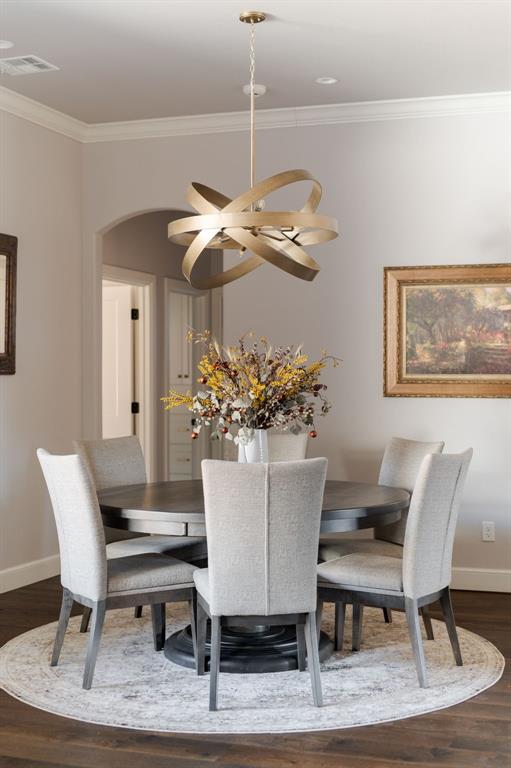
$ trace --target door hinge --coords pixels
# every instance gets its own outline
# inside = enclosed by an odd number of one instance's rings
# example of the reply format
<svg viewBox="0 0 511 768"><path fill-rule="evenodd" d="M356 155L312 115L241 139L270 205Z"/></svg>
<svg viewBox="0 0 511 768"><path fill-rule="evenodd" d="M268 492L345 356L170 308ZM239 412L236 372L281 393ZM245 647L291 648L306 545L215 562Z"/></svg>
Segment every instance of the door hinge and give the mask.
<svg viewBox="0 0 511 768"><path fill-rule="evenodd" d="M135 415L140 413L140 403L135 401L131 403L131 413Z"/></svg>
<svg viewBox="0 0 511 768"><path fill-rule="evenodd" d="M139 309L137 308L132 308L131 311L131 319L134 320L139 320Z"/></svg>

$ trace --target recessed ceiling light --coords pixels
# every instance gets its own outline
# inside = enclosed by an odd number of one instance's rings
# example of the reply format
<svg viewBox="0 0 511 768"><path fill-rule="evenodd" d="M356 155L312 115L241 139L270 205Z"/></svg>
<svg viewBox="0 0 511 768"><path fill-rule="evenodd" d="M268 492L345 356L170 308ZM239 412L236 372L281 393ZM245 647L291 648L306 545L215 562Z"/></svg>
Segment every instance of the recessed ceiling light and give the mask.
<svg viewBox="0 0 511 768"><path fill-rule="evenodd" d="M13 47L14 45L14 43L10 41L6 40L0 40L0 49L8 49Z"/></svg>
<svg viewBox="0 0 511 768"><path fill-rule="evenodd" d="M317 78L316 78L315 82L318 84L323 85L332 85L338 82L336 78L329 76L322 76Z"/></svg>

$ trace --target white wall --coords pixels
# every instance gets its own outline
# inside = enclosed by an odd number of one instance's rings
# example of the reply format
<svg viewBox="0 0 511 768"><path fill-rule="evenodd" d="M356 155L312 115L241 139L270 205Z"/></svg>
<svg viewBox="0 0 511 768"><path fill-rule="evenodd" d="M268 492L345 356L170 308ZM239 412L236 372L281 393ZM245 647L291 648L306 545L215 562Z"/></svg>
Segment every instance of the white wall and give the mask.
<svg viewBox="0 0 511 768"><path fill-rule="evenodd" d="M312 355L324 347L343 358L342 367L326 374L334 410L320 426L314 452L328 456L330 477L374 480L384 445L392 434L419 439L444 439L450 452L472 445L475 451L456 540L455 565L466 570L460 585L503 586L503 574L477 572L510 569L511 525L509 480L511 419L509 400L384 398L382 394L382 272L385 265L508 262L510 253L509 217L510 203L509 116L490 114L401 120L261 131L258 136L258 178L289 168L304 167L313 172L325 187L320 211L339 217L341 238L313 250L323 269L313 284L302 283L267 265L224 289L224 333L228 342L250 328L281 343L303 342ZM155 206L181 207L189 180L199 180L233 197L247 188L248 136L244 133L234 133L92 144L85 147L86 173L84 192L89 290L92 276L94 233L120 215ZM279 193L267 206L274 208L300 203L306 195L303 187L296 193ZM480 543L482 519L496 521L497 540L494 544Z"/></svg>
<svg viewBox="0 0 511 768"><path fill-rule="evenodd" d="M444 439L447 451L459 451L471 445L475 449L455 544L454 565L469 569L511 569L511 410L509 400L486 399L386 398L382 396L382 284L383 266L500 262L510 260L509 214L511 209L509 141L509 120L500 116L477 116L350 125L289 132L270 148L266 140L260 152L278 158L278 168L301 166L315 171L326 192L321 211L339 217L341 234L336 242L315 250L323 269L313 284L305 284L265 266L246 279L224 290L225 336L233 341L239 332L252 328L280 343L301 342L315 355L322 346L343 358L343 366L325 376L334 408L326 420L318 425L319 435L313 453L328 456L330 478L374 481L384 444L393 435L427 440ZM498 540L491 544L481 542L481 520L495 520Z"/></svg>
<svg viewBox="0 0 511 768"><path fill-rule="evenodd" d="M70 452L72 439L81 434L81 280L80 181L81 147L77 142L0 111L0 231L18 236L16 375L0 377L0 591L56 573L58 565L56 532L44 483L35 453L39 446L58 452Z"/></svg>
<svg viewBox="0 0 511 768"><path fill-rule="evenodd" d="M509 215L510 202L509 117L486 115L410 119L261 131L258 137L259 178L287 168L304 167L314 172L326 190L320 211L339 217L342 237L313 251L323 267L314 284L302 283L268 266L224 289L225 338L234 340L250 327L283 343L303 341L312 355L325 346L343 358L343 367L326 374L334 411L320 427L314 451L329 456L331 477L374 480L385 441L394 434L425 439L446 439L448 451L473 445L475 452L456 541L455 565L464 569L464 586L493 586L499 579L498 570L510 569L511 526L509 478L511 414L508 400L382 398L382 269L384 265L498 262L510 260ZM184 208L184 192L190 180L199 180L235 197L248 186L248 133L234 133L100 143L84 145L4 113L0 127L1 175L0 230L19 236L17 375L0 377L1 524L0 569L3 585L20 583L19 565L43 561L22 571L28 582L55 570L57 546L52 517L34 452L38 445L67 452L74 436L98 434L98 406L100 402L99 335L102 234L116 222L142 211ZM480 520L496 520L497 540L493 545L480 543ZM299 205L306 192L276 195L267 207Z"/></svg>

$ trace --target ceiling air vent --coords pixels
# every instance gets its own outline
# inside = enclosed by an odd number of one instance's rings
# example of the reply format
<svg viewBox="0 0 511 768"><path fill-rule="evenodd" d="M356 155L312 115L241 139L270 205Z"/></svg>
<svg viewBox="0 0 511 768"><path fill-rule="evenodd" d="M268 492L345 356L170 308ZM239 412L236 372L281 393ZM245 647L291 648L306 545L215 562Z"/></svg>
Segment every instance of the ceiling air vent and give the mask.
<svg viewBox="0 0 511 768"><path fill-rule="evenodd" d="M0 73L14 76L39 73L41 72L54 71L60 68L45 61L39 57L34 55L27 55L18 57L4 58L0 58Z"/></svg>

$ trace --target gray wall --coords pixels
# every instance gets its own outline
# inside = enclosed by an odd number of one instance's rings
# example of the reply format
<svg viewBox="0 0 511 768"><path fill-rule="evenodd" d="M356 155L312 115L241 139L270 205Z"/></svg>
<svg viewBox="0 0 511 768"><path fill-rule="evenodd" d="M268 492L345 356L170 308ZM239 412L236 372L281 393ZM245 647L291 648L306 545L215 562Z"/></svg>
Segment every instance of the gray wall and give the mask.
<svg viewBox="0 0 511 768"><path fill-rule="evenodd" d="M81 146L71 139L0 111L0 231L18 237L16 374L0 377L0 591L53 575L58 570L57 541L53 518L46 489L36 456L37 446L64 453L72 451L72 440L81 434L82 362L82 270L80 194Z"/></svg>
<svg viewBox="0 0 511 768"><path fill-rule="evenodd" d="M509 261L511 249L509 230L510 191L509 114L461 114L446 116L263 130L258 132L258 179L287 168L307 168L317 176L325 190L319 211L339 217L341 237L313 250L323 269L313 284L305 284L267 265L224 289L224 335L229 342L250 328L283 344L303 342L312 355L325 347L343 359L342 367L325 375L334 411L318 425L320 434L312 446L314 453L329 456L329 477L374 480L386 441L393 435L429 440L444 439L450 452L472 445L475 449L455 544L455 565L464 569L464 586L472 576L477 584L487 587L510 567L511 529L509 473L511 416L509 400L384 398L382 394L382 275L384 266ZM84 205L89 243L100 228L130 211L162 206L162 200L178 208L190 179L201 181L232 197L247 189L247 134L239 133L217 134L90 144L85 147ZM267 209L303 204L306 194L304 184L267 201ZM495 520L498 540L493 544L481 543L481 520Z"/></svg>
<svg viewBox="0 0 511 768"><path fill-rule="evenodd" d="M509 232L510 188L509 117L501 114L460 115L453 117L434 117L260 131L258 135L258 178L286 168L307 167L323 182L325 194L319 210L340 217L341 238L314 250L323 270L313 284L302 283L266 266L224 290L225 338L235 339L249 327L284 343L303 341L312 355L324 346L343 358L343 367L326 375L334 410L320 426L313 452L329 456L331 477L374 480L385 441L394 434L423 439L446 439L448 450L475 447L456 539L455 565L487 588L511 567L510 454L511 411L509 400L469 399L387 399L382 396L382 267L387 265L509 262L511 247ZM26 583L56 572L58 560L54 524L34 452L38 444L62 452L71 450L71 440L90 429L81 418L81 405L98 392L99 377L91 365L95 322L96 238L116 221L146 210L181 209L188 181L196 179L234 196L247 188L247 133L238 133L81 144L28 122L3 113L1 129L0 229L20 237L18 288L18 373L0 378L1 493L0 588ZM497 541L492 545L480 542L482 520L496 520ZM268 200L268 209L301 201L305 194ZM131 265L142 270L148 261Z"/></svg>
<svg viewBox="0 0 511 768"><path fill-rule="evenodd" d="M510 215L511 211L509 117L498 115L478 115L450 118L403 120L286 131L261 135L259 155L265 158L266 173L273 157L275 169L301 167L311 169L323 185L325 195L319 211L339 218L340 236L335 242L309 249L321 265L320 275L309 285L267 266L224 290L224 329L226 342L251 328L279 343L300 342L314 355L323 347L342 358L342 366L325 374L333 409L326 419L318 420L318 438L310 444L315 455L328 455L330 478L375 481L384 444L393 435L422 440L446 440L446 451L455 452L472 445L474 452L455 541L454 565L468 569L488 569L490 576L468 572L462 584L470 587L470 580L511 584L511 408L509 399L384 398L382 392L383 326L383 266L509 262L511 254ZM494 520L497 533L495 543L481 543L481 520Z"/></svg>

